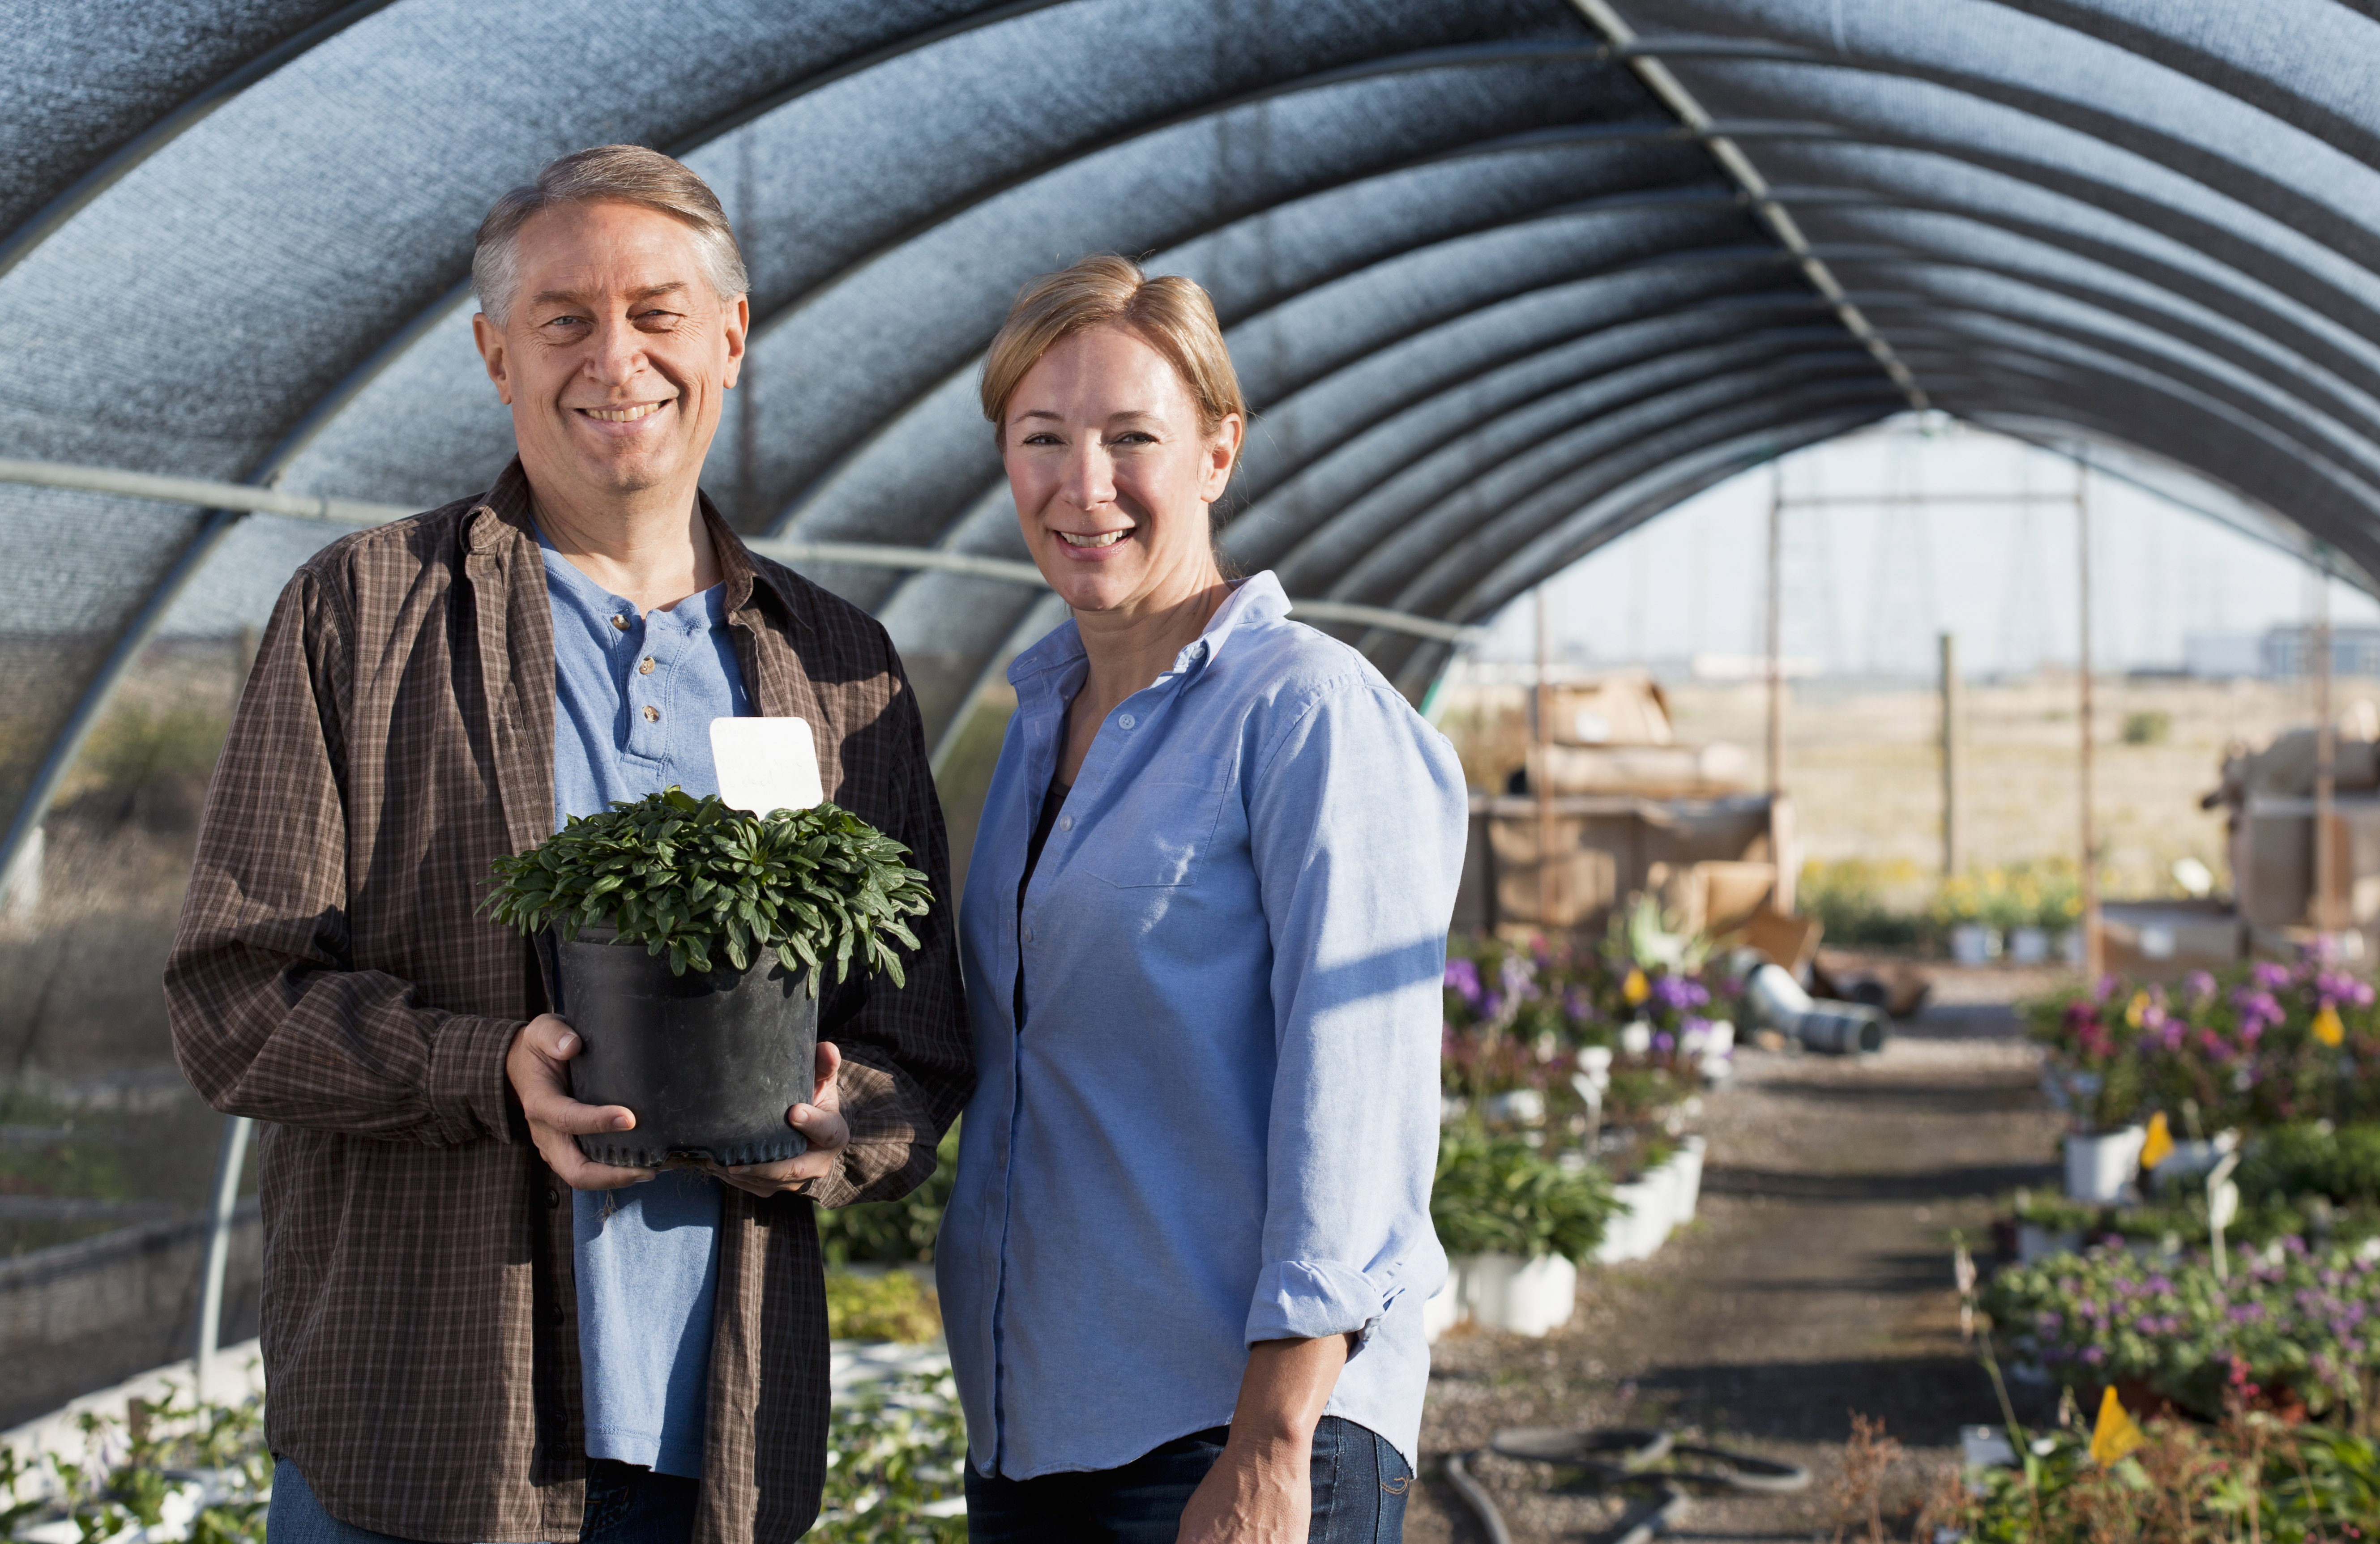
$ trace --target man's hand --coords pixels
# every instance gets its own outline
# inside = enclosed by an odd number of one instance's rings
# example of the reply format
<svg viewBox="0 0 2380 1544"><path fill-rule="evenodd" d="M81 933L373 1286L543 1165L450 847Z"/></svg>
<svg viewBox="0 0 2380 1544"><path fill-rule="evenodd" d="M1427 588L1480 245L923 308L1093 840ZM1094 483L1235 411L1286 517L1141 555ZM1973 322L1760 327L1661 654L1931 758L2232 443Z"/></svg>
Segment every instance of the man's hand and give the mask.
<svg viewBox="0 0 2380 1544"><path fill-rule="evenodd" d="M750 1194L763 1198L786 1191L804 1192L811 1182L831 1173L849 1142L848 1127L841 1115L837 1075L842 1060L837 1046L822 1040L817 1047L813 1101L795 1105L787 1112L786 1122L808 1140L808 1149L796 1158L779 1163L724 1168L706 1163L704 1167L721 1180Z"/></svg>
<svg viewBox="0 0 2380 1544"><path fill-rule="evenodd" d="M528 1022L516 1037L506 1057L506 1075L529 1126L533 1141L550 1170L575 1190L615 1189L654 1177L651 1170L605 1165L589 1161L579 1150L573 1137L632 1130L637 1121L632 1112L624 1106L593 1106L571 1099L564 1064L579 1052L583 1043L562 1017L547 1013Z"/></svg>

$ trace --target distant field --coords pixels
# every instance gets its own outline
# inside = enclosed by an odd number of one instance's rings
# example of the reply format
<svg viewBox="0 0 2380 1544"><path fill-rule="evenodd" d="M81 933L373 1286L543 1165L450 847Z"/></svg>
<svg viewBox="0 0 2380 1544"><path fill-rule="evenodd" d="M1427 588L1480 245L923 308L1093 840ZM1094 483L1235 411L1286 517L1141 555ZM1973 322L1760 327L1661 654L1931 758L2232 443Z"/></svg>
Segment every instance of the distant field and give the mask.
<svg viewBox="0 0 2380 1544"><path fill-rule="evenodd" d="M2178 857L2199 857L2228 882L2222 815L2199 809L2199 797L2216 786L2226 746L2240 740L2260 747L2283 728L2311 721L2311 687L2303 684L2107 678L2099 684L2095 707L2096 809L2111 894L2143 896L2174 893L2169 869ZM1863 857L1893 876L1901 899L1913 902L1928 889L1939 865L1938 702L1933 690L1821 681L1796 683L1788 699L1787 785L1796 803L1806 857L1822 862ZM1967 688L1966 850L1971 866L1985 867L2075 856L2078 811L2076 690L2070 677ZM1519 687L1456 688L1441 719L1475 784L1499 786L1520 758L1524 729ZM1667 688L1682 740L1730 740L1746 748L1757 776L1766 738L1761 687L1686 684ZM2164 738L2142 745L2124 742L2128 719L2165 714ZM2341 710L2358 698L2380 699L2380 681L2338 682L2335 699Z"/></svg>

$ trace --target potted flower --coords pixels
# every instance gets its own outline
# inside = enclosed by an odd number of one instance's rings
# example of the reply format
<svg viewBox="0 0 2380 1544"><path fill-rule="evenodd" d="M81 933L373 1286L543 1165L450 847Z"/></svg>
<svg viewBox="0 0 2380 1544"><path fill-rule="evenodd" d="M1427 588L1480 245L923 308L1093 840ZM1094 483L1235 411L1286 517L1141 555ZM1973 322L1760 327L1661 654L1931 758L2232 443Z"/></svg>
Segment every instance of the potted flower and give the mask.
<svg viewBox="0 0 2380 1544"><path fill-rule="evenodd" d="M497 920L538 937L553 1008L569 1018L584 1047L569 1064L573 1098L590 1103L625 1105L638 1118L630 1132L578 1137L580 1149L595 1161L638 1168L703 1159L723 1166L776 1162L800 1154L805 1140L785 1123L788 1108L812 1097L820 978L884 973L898 986L905 980L894 942L917 947L907 922L930 905L924 875L900 862L908 849L833 804L757 816L673 788L593 816L573 818L551 839L494 864L497 885L484 908Z"/></svg>
<svg viewBox="0 0 2380 1544"><path fill-rule="evenodd" d="M1524 1139L1451 1131L1443 1135L1431 1201L1432 1222L1450 1258L1450 1283L1437 1300L1439 1328L1466 1313L1484 1327L1538 1336L1570 1319L1575 1296L1577 1262L1593 1257L1615 1209L1610 1186L1594 1165L1549 1159Z"/></svg>
<svg viewBox="0 0 2380 1544"><path fill-rule="evenodd" d="M2146 1130L2138 1119L2143 1099L2143 1070L2139 1044L2145 1011L2131 1001L2110 1001L2117 985L2111 978L2082 995L2033 1006L2034 1037L2046 1045L2047 1077L2053 1096L2068 1112L2072 1126L2065 1139L2066 1189L2073 1199L2110 1204L2122 1198L2135 1177Z"/></svg>

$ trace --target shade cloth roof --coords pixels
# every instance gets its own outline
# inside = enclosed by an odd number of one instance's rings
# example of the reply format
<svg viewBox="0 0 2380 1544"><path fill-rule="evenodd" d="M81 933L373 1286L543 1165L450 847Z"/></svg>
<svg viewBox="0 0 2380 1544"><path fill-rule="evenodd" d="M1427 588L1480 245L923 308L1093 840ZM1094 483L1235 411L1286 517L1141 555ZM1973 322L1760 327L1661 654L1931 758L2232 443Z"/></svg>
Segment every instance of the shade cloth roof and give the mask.
<svg viewBox="0 0 2380 1544"><path fill-rule="evenodd" d="M677 152L713 182L744 235L758 325L747 387L733 398L706 482L748 534L1025 555L973 392L981 353L1021 283L1087 250L1125 250L1212 290L1257 418L1224 541L1244 565L1277 567L1291 593L1467 623L1680 499L1780 452L1923 405L2035 437L2082 434L2152 468L2187 468L2325 545L2359 582L2380 571L2380 30L2371 0L713 0L661 7L423 0L0 0L0 443L7 455L427 506L483 487L509 454L509 427L468 346L470 233L494 195L570 149L629 140ZM0 801L17 842L130 652L161 623L200 630L257 621L296 562L338 531L316 522L0 484L6 565ZM939 734L1017 640L1053 620L1043 592L998 578L854 565L811 570L891 626ZM1441 669L1449 645L1407 632L1341 626L1409 690Z"/></svg>

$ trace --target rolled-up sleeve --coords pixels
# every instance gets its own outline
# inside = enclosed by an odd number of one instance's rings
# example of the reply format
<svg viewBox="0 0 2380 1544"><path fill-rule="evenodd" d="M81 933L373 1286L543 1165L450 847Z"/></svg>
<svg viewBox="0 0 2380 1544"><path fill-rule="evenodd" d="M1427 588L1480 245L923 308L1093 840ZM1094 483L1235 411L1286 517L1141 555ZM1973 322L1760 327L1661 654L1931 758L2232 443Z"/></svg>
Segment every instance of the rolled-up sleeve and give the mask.
<svg viewBox="0 0 2380 1544"><path fill-rule="evenodd" d="M1277 1059L1269 1133L1263 1264L1245 1320L1247 1342L1368 1332L1402 1293L1435 1291L1444 1266L1427 1215L1438 1141L1441 987L1447 932L1465 845L1467 803L1460 764L1449 744L1377 676L1352 675L1315 688L1260 751L1249 788L1250 840L1273 957L1270 980Z"/></svg>

